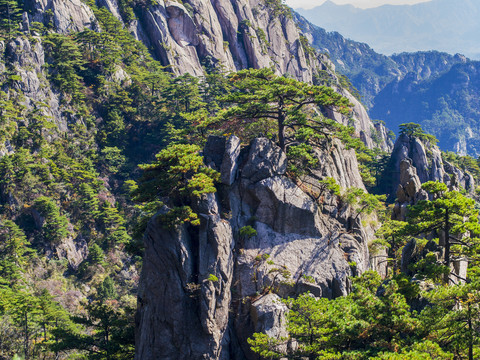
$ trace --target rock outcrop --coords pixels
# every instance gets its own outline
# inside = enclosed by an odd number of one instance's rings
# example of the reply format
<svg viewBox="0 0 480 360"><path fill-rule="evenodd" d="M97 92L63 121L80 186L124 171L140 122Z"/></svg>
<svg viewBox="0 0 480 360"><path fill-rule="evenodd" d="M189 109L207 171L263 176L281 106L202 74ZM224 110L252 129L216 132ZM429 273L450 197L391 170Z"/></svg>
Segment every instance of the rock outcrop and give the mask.
<svg viewBox="0 0 480 360"><path fill-rule="evenodd" d="M404 134L396 141L390 164L394 166L393 179L398 178L395 203L392 214L392 220L407 221L407 207L420 201L429 199L428 193L421 188L422 184L428 181L439 181L444 183L452 190L459 190L460 186L471 192L474 188L473 176L460 170L449 163L443 161L440 150L435 146L425 145L419 138L410 138ZM424 247L417 246L417 239L413 238L403 247L401 267L402 272L411 276L415 275L410 266L423 259L430 252L435 253L438 261L442 262L444 258L445 235L440 231L438 244L431 239ZM467 276L466 270L468 265L468 259L462 258L451 258L451 272L454 276L451 282L456 283L463 281Z"/></svg>
<svg viewBox="0 0 480 360"><path fill-rule="evenodd" d="M249 146L239 151L239 140L233 136L228 139L221 137L210 137L204 151L205 163L221 172L222 183L215 195L205 196L195 208L203 222L200 227L182 226L174 230L165 229L158 215L150 222L145 237L145 260L140 284L136 359L254 359L245 340L256 331L264 331L276 336L285 336L285 307L279 299L308 291L315 296L333 298L347 294L350 286L348 278L355 271L360 273L368 269L368 231L357 221L353 231L347 231L344 217L354 217L347 210L337 211L335 217L304 189L286 175L287 163L285 155L273 142L264 138L255 139ZM322 164L317 171L325 176L334 176L341 184L362 186L356 162L338 142L335 151L317 151ZM250 226L255 232L244 232Z"/></svg>
<svg viewBox="0 0 480 360"><path fill-rule="evenodd" d="M27 6L29 6L33 15L30 20L47 24L51 22L58 33L59 32L65 34L84 30L85 28L96 29L96 20L92 11L85 3L80 0L27 0Z"/></svg>
<svg viewBox="0 0 480 360"><path fill-rule="evenodd" d="M428 195L421 187L422 183L419 177L418 177L416 168L412 164L411 158L404 158L400 164L400 182L397 189L396 195L396 199L392 215L392 220L405 221L406 219L407 207L415 204L419 201L428 199Z"/></svg>
<svg viewBox="0 0 480 360"><path fill-rule="evenodd" d="M66 131L67 127L67 121L62 114L63 110L59 96L53 92L49 83L46 79L45 64L45 53L41 39L37 38L30 40L26 38L19 37L7 43L5 54L6 61L13 67L20 80L15 82L13 86L15 93L12 92L10 96L16 97L16 93L22 94L20 98L23 105L30 109L35 108L40 109L41 113L56 124L60 131Z"/></svg>
<svg viewBox="0 0 480 360"><path fill-rule="evenodd" d="M443 161L441 152L437 146L426 144L420 139L416 137L410 137L404 134L399 136L396 142L392 153L387 175L385 179L386 184L389 188L384 190L390 194L391 201L397 196L400 202L410 202L412 199L413 188L419 188L418 183L422 184L428 181L438 181L443 182L453 189L458 189L460 185L469 192L473 192L475 185L473 177L470 173L465 173L451 164ZM410 186L407 195L407 199L403 196L406 185ZM414 172L417 178L414 182L416 185L410 182Z"/></svg>

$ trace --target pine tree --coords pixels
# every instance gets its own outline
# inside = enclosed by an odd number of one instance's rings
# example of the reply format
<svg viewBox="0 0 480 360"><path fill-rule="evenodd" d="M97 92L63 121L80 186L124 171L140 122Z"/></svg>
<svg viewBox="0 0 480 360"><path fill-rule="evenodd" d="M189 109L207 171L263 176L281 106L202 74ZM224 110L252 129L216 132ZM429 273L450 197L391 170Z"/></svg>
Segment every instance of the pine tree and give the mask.
<svg viewBox="0 0 480 360"><path fill-rule="evenodd" d="M49 242L56 244L60 243L61 240L68 236L69 233L68 228L68 220L65 216L60 214L60 210L55 202L50 198L42 196L35 200L34 205L38 211L45 219L44 223L42 227L44 238Z"/></svg>
<svg viewBox="0 0 480 360"><path fill-rule="evenodd" d="M386 220L382 225L377 231L376 234L377 238L373 245L376 246L380 246L388 249L388 253L386 261L387 263L387 273L389 268L393 263L393 275L397 274L399 267L400 260L401 255L400 250L407 242L407 236L404 234L403 229L407 223L399 221L393 220Z"/></svg>
<svg viewBox="0 0 480 360"><path fill-rule="evenodd" d="M117 291L116 291L114 282L110 276L107 276L98 288L97 295L100 300L115 299L117 296Z"/></svg>
<svg viewBox="0 0 480 360"><path fill-rule="evenodd" d="M22 10L18 3L18 1L14 0L0 0L0 34L6 34L10 38L15 35L19 27L18 26L22 19Z"/></svg>
<svg viewBox="0 0 480 360"><path fill-rule="evenodd" d="M134 349L133 316L129 313L131 309L125 309L119 310L116 300L109 300L103 301L95 300L85 306L87 314L82 316L77 316L73 317L74 322L87 328L90 329L88 335L83 334L73 329L61 329L55 333L60 340L52 348L57 351L72 350L76 350L87 354L87 359L92 360L128 360L133 358Z"/></svg>
<svg viewBox="0 0 480 360"><path fill-rule="evenodd" d="M139 166L144 171L138 185L132 192L134 200L140 202L157 202L162 199L167 199L171 208L169 212L165 214L165 223L172 225L185 222L189 222L195 225L199 224L198 216L192 210L190 206L193 199L200 198L202 194L212 193L216 192L215 183L219 178L219 173L212 169L205 166L199 153L200 147L196 145L173 144L169 146L156 155L156 162Z"/></svg>
<svg viewBox="0 0 480 360"><path fill-rule="evenodd" d="M477 359L480 349L480 337L478 331L480 327L480 311L478 304L480 301L480 284L477 278L470 283L451 286L443 286L425 294L431 305L424 310L421 317L425 327L430 333L429 338L437 342L452 352L457 354L457 358L463 358L466 354L469 360Z"/></svg>
<svg viewBox="0 0 480 360"><path fill-rule="evenodd" d="M29 248L29 244L23 231L11 220L0 220L0 283L3 281L11 282L19 279L21 275L21 271L27 263L29 257L33 251Z"/></svg>
<svg viewBox="0 0 480 360"><path fill-rule="evenodd" d="M444 283L449 283L451 259L453 255L461 256L469 254L476 258L477 256L476 252L478 245L478 234L480 234L480 227L478 218L479 212L475 207L475 201L463 195L457 191L449 191L445 184L438 182L428 182L422 185L422 189L426 190L433 199L420 201L415 205L409 207L407 214L407 219L408 225L404 227L404 234L413 236L421 235L444 239L442 245L444 252L444 260L443 264L446 268L444 278Z"/></svg>
<svg viewBox="0 0 480 360"><path fill-rule="evenodd" d="M276 133L280 148L285 151L295 133L302 132L304 136L315 137L311 132L328 136L332 131L333 123L309 120L304 110L309 106L316 106L334 109L345 115L350 112L348 100L330 88L323 86L315 86L282 76L276 76L271 69L250 69L237 72L229 78L235 90L220 100L234 105L223 113L223 117L229 119L236 118L244 121L259 120L273 121L276 125Z"/></svg>

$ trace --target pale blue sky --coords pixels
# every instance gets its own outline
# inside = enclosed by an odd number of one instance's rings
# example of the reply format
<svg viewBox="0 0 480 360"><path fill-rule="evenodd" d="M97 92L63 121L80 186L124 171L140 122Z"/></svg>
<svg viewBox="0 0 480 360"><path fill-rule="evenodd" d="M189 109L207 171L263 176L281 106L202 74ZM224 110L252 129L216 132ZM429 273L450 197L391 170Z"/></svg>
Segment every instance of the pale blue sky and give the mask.
<svg viewBox="0 0 480 360"><path fill-rule="evenodd" d="M331 0L335 3L340 4L351 4L357 7L362 8L367 8L379 6L388 4L393 5L398 5L413 4L430 1L432 0ZM327 0L285 0L286 4L293 8L302 8L306 9L315 7L322 4Z"/></svg>

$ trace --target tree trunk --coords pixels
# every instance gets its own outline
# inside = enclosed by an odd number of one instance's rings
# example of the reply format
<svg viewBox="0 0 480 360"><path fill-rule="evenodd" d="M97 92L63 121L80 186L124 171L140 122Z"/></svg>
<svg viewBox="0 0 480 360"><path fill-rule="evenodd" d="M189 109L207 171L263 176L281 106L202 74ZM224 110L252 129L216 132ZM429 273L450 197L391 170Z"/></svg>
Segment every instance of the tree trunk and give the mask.
<svg viewBox="0 0 480 360"><path fill-rule="evenodd" d="M279 119L278 124L278 129L279 145L282 150L282 151L286 152L285 137L285 127L282 120Z"/></svg>
<svg viewBox="0 0 480 360"><path fill-rule="evenodd" d="M468 319L469 339L468 360L473 360L473 332L474 330L473 329L471 315L471 311L470 304L468 304Z"/></svg>
<svg viewBox="0 0 480 360"><path fill-rule="evenodd" d="M283 98L280 98L279 100L278 119L277 117L278 125L278 131L279 145L282 150L282 151L286 152L285 135L285 114L283 110L284 103Z"/></svg>
<svg viewBox="0 0 480 360"><path fill-rule="evenodd" d="M396 275L397 271L397 263L396 259L397 255L397 249L395 245L392 245L391 247L391 251L393 262L393 275ZM392 235L392 244L395 244L395 237L396 236ZM387 276L388 274L388 260L387 262Z"/></svg>
<svg viewBox="0 0 480 360"><path fill-rule="evenodd" d="M59 358L59 354L58 350L55 350L55 360L58 360ZM55 331L55 344L58 345L59 339L58 341L58 337ZM58 319L55 319L55 328L58 329Z"/></svg>
<svg viewBox="0 0 480 360"><path fill-rule="evenodd" d="M450 232L449 214L449 210L447 207L445 217L445 265L447 266L448 270L448 271L445 275L444 280L445 284L449 284L450 266L450 235L449 230Z"/></svg>
<svg viewBox="0 0 480 360"><path fill-rule="evenodd" d="M29 313L25 312L25 330L24 345L24 349L25 359L27 360L29 358L28 345L29 341L28 322L28 314Z"/></svg>

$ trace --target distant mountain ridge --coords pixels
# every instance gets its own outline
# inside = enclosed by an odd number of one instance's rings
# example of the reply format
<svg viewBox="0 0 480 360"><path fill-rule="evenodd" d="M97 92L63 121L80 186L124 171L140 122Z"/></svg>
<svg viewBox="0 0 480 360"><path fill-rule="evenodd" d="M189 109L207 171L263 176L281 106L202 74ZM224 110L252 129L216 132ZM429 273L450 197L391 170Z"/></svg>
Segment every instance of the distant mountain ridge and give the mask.
<svg viewBox="0 0 480 360"><path fill-rule="evenodd" d="M390 129L397 131L400 123L413 122L421 124L424 129L438 138L442 149L476 156L480 155L480 62L473 61L460 54L452 55L436 51L427 51L386 56L375 52L369 45L344 38L337 32L329 32L310 23L303 16L296 15L296 19L305 35L315 48L329 55L337 71L347 76L359 91L363 102L367 106L371 118L383 120Z"/></svg>
<svg viewBox="0 0 480 360"><path fill-rule="evenodd" d="M401 52L413 52L423 50L436 50L451 53L461 53L475 59L480 59L480 23L478 19L480 15L480 2L475 0L431 0L433 1L412 5L386 5L375 8L360 9L350 5L337 5L330 0L319 6L309 10L301 9L296 9L297 12L311 22L329 31L338 31L343 35L354 40L368 43L375 51L385 54L389 54Z"/></svg>
<svg viewBox="0 0 480 360"><path fill-rule="evenodd" d="M420 82L413 71L403 78L390 82L375 98L375 104L370 110L370 117L384 119L390 127L395 128L402 123L411 121L421 124L425 131L436 136L445 150L449 150L478 157L480 153L480 61L472 61L456 64L448 71L440 75Z"/></svg>
<svg viewBox="0 0 480 360"><path fill-rule="evenodd" d="M469 61L465 56L459 54L453 55L436 51L426 51L411 53L405 53L389 56L379 54L367 44L347 39L337 32L328 32L324 29L314 25L298 14L295 14L295 19L305 35L316 49L329 55L337 71L347 76L359 91L365 105L370 109L374 104L374 98L386 85L395 80L403 78L408 72L415 72L417 80L425 80L448 71L454 64L465 63Z"/></svg>

